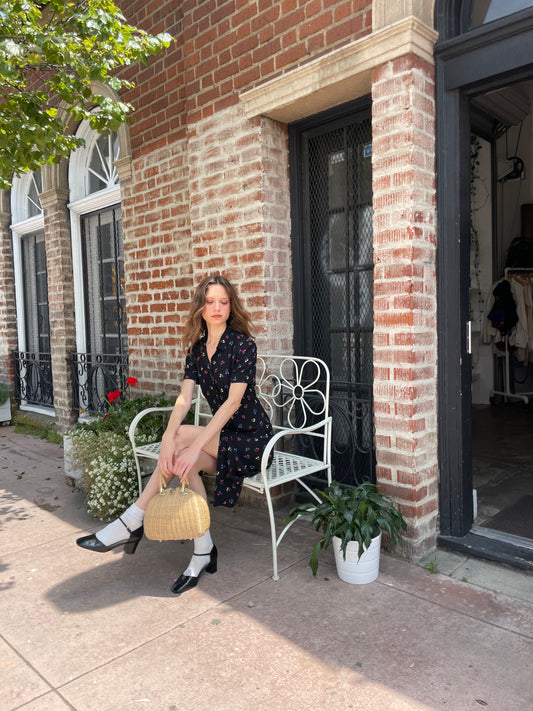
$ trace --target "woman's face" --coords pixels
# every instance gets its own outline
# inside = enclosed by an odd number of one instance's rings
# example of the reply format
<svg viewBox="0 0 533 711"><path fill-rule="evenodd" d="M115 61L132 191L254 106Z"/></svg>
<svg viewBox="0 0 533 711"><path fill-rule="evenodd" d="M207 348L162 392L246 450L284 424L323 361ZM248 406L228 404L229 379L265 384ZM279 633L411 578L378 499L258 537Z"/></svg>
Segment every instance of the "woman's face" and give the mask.
<svg viewBox="0 0 533 711"><path fill-rule="evenodd" d="M231 305L229 295L223 286L219 284L212 284L207 288L205 303L202 313L202 315L208 327L219 326L226 323L230 315L231 309Z"/></svg>

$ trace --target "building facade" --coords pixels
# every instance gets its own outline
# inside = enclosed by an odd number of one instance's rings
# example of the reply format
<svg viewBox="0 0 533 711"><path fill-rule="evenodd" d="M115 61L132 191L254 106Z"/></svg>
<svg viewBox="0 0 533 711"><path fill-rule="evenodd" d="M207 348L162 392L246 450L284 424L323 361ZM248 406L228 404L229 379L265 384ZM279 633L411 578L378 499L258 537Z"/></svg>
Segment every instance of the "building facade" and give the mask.
<svg viewBox="0 0 533 711"><path fill-rule="evenodd" d="M143 391L174 393L179 386L184 355L180 338L192 291L203 275L220 271L237 284L256 325L260 352L309 354L325 358L331 369L335 477L349 484L373 477L398 503L409 524L403 553L417 560L434 550L439 534L446 545L472 546L474 512L472 434L472 365L465 333L471 319L471 133L482 136L485 154L496 153L504 129L494 130L495 110L475 98L508 85L512 71L526 84L533 59L509 51L505 64L481 55L496 57L502 42L521 41L524 47L533 28L533 3L443 0L245 0L162 2L133 0L126 8L127 20L151 32L169 31L176 41L146 67L128 68L127 75L136 84L123 96L137 107L131 123L112 136L97 136L85 125L67 127L86 139L86 147L61 164L15 180L12 190L0 196L0 338L2 377L15 384L22 407L50 413L62 431L73 425L82 409L97 413L107 386L134 375ZM509 558L517 558L516 549L499 540ZM507 139L518 124L503 119ZM503 264L490 265L489 284ZM528 117L528 94L524 89L524 118Z"/></svg>

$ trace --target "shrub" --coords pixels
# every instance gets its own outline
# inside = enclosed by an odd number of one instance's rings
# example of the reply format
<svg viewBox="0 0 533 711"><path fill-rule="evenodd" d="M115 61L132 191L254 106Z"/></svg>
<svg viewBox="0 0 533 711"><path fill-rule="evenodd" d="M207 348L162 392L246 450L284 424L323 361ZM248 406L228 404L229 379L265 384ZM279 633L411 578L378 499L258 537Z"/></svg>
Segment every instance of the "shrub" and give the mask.
<svg viewBox="0 0 533 711"><path fill-rule="evenodd" d="M73 456L79 463L83 471L80 485L85 494L85 505L90 515L103 521L112 520L126 509L138 496L138 481L134 457L128 435L129 426L134 417L142 410L152 407L166 407L173 404L162 395L139 397L123 401L116 409L112 404L110 411L105 416L78 423L71 433L72 451ZM153 413L141 422L136 435L137 441L146 443L160 440L166 427L169 413Z"/></svg>

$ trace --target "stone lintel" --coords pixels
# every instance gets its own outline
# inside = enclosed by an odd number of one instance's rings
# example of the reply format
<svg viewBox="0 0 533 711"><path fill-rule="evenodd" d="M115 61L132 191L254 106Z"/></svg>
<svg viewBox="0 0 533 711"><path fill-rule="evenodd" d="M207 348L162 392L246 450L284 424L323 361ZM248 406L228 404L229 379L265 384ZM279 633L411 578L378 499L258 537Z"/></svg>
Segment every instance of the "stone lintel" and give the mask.
<svg viewBox="0 0 533 711"><path fill-rule="evenodd" d="M434 30L413 17L408 17L329 53L250 90L243 92L240 96L248 119L263 115L284 123L292 122L370 93L371 87L371 70L406 54L413 54L433 64L433 48L438 36Z"/></svg>

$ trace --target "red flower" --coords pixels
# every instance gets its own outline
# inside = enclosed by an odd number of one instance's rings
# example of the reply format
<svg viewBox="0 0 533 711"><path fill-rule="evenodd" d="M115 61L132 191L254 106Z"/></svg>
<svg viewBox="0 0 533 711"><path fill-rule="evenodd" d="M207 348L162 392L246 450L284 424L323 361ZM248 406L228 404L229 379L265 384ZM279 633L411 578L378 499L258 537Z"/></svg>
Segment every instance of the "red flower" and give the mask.
<svg viewBox="0 0 533 711"><path fill-rule="evenodd" d="M119 390L115 391L113 391L108 393L108 399L111 404L113 402L121 396L121 391Z"/></svg>
<svg viewBox="0 0 533 711"><path fill-rule="evenodd" d="M130 376L129 378L128 376L127 382L126 380L127 385L132 386L136 385L138 383L138 379L134 377Z"/></svg>

